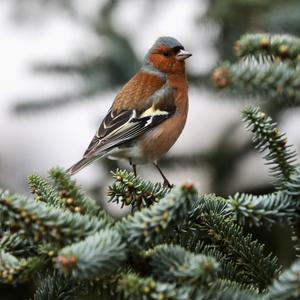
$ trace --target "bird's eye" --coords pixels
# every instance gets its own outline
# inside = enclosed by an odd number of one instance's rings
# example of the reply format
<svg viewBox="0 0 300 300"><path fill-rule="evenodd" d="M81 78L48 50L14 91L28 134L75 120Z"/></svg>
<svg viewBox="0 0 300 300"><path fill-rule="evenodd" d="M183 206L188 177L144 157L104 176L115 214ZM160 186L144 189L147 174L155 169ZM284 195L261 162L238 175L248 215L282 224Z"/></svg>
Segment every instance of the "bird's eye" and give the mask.
<svg viewBox="0 0 300 300"><path fill-rule="evenodd" d="M172 49L174 53L178 53L180 50L184 50L184 47L182 46L176 46L172 48Z"/></svg>
<svg viewBox="0 0 300 300"><path fill-rule="evenodd" d="M165 52L162 54L166 57L170 56L170 53L169 52Z"/></svg>

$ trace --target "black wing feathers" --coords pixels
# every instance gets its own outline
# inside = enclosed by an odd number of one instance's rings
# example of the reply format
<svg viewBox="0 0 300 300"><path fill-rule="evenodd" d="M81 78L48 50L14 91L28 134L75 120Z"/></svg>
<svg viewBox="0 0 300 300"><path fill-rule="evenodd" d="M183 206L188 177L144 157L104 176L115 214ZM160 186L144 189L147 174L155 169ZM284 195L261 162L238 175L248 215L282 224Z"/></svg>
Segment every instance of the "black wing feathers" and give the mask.
<svg viewBox="0 0 300 300"><path fill-rule="evenodd" d="M174 98L174 90L166 87L157 99L150 100L147 106L142 110L124 110L117 112L111 108L100 126L97 132L84 154L85 158L104 154L112 148L123 144L140 136L154 127L155 127L175 113L176 109Z"/></svg>
<svg viewBox="0 0 300 300"><path fill-rule="evenodd" d="M111 107L108 113L102 122L96 134L93 138L88 147L84 153L84 157L88 155L91 151L93 149L99 144L100 140L104 138L118 128L123 124L124 124L129 120L131 115L132 115L132 111L121 111L121 112L117 114L112 111Z"/></svg>

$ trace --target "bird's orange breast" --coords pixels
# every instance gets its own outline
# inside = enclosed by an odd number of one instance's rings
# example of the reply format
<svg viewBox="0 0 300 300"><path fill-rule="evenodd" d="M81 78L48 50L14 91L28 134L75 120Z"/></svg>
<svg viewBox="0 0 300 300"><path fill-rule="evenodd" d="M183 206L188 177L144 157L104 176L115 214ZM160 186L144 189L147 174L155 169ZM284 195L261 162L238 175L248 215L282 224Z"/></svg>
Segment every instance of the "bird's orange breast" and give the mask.
<svg viewBox="0 0 300 300"><path fill-rule="evenodd" d="M180 135L185 125L187 117L188 109L188 89L187 82L185 74L179 74L175 75L168 75L168 82L169 86L175 89L175 100L176 110L174 114L168 119L164 121L158 126L154 128L142 136L139 140L139 145L143 152L145 156L150 161L156 161L167 152L169 151Z"/></svg>

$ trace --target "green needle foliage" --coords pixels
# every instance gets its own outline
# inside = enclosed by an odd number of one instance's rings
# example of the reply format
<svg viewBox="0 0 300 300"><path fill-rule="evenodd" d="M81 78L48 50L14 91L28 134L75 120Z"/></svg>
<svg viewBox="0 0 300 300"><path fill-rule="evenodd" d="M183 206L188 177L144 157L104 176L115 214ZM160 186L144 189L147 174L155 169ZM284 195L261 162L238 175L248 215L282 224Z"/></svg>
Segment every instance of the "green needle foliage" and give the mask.
<svg viewBox="0 0 300 300"><path fill-rule="evenodd" d="M295 63L300 62L300 39L296 37L288 35L281 35L259 34L246 34L241 37L241 39L236 42L234 48L238 57L245 57L252 56L256 58L264 58L269 57L272 59L276 59L280 61L290 61L291 63Z"/></svg>
<svg viewBox="0 0 300 300"><path fill-rule="evenodd" d="M190 221L196 229L200 231L202 237L206 236L209 240L209 244L215 245L224 255L236 264L240 280L247 280L243 283L251 284L263 290L279 272L279 268L277 258L270 254L263 256L260 254L264 253L264 246L256 240L249 234L247 235L243 234L242 228L234 223L231 216L227 211L226 201L211 195L200 197L198 206L192 213L190 217Z"/></svg>
<svg viewBox="0 0 300 300"><path fill-rule="evenodd" d="M126 257L125 245L121 240L121 236L116 231L110 230L102 230L88 237L84 240L61 249L58 253L56 260L56 267L62 270L64 273L69 274L76 278L83 279L90 279L96 276L102 276L115 271L120 264Z"/></svg>
<svg viewBox="0 0 300 300"><path fill-rule="evenodd" d="M69 210L77 212L83 214L87 214L91 216L101 216L106 218L108 222L111 221L105 212L101 208L100 206L96 204L94 200L90 199L87 195L84 194L76 184L74 180L71 180L69 176L60 168L54 168L49 172L51 180L53 180L53 184L63 201Z"/></svg>
<svg viewBox="0 0 300 300"><path fill-rule="evenodd" d="M52 208L41 202L37 202L29 198L21 196L8 194L10 193L3 191L0 194L0 204L1 224L4 228L12 231L16 231L36 241L50 241L60 243L77 240L105 227L106 223L105 220L103 220L71 213L57 208Z"/></svg>
<svg viewBox="0 0 300 300"><path fill-rule="evenodd" d="M44 266L47 261L44 257L31 257L27 259L19 259L9 253L0 250L0 278L2 282L12 284L21 283L29 280L30 277L39 269Z"/></svg>
<svg viewBox="0 0 300 300"><path fill-rule="evenodd" d="M151 259L151 265L153 268L153 273L154 277L166 282L172 282L176 281L179 283L197 284L201 284L210 282L217 277L217 273L219 265L213 257L202 255L196 255L179 246L159 245L154 250Z"/></svg>
<svg viewBox="0 0 300 300"><path fill-rule="evenodd" d="M142 278L138 276L133 274L128 275L123 277L120 281L120 288L124 293L125 299L136 300L140 299L159 300L163 299L178 300L185 300L190 298L191 292L191 288L180 288L176 287L176 284L166 283L153 280L154 279L150 277L146 278Z"/></svg>
<svg viewBox="0 0 300 300"><path fill-rule="evenodd" d="M300 175L300 166L298 165L297 165L294 171L291 175L288 182L286 183L286 187L285 187L288 194L294 196L294 197L299 195L300 193L300 187L299 183Z"/></svg>
<svg viewBox="0 0 300 300"><path fill-rule="evenodd" d="M43 275L38 277L39 284L33 298L35 300L54 300L52 299L61 300L75 300L79 299L77 296L80 292L81 285L75 283L69 278L61 274L56 272L47 274L43 279Z"/></svg>
<svg viewBox="0 0 300 300"><path fill-rule="evenodd" d="M255 34L246 34L234 46L237 55L240 60L236 63L225 63L220 65L213 73L212 78L216 86L220 89L225 89L233 91L240 96L256 96L278 101L282 103L290 103L299 105L300 101L299 86L300 88L300 39L296 37L285 35Z"/></svg>
<svg viewBox="0 0 300 300"><path fill-rule="evenodd" d="M245 230L244 225L262 227L273 230L272 225L290 226L294 233L295 250L299 253L300 246L300 167L297 161L297 154L287 142L286 136L280 132L275 122L257 107L246 107L242 112L242 118L248 130L252 132L255 149L262 153L273 180L274 191L267 194L254 195L238 192L231 196L220 197L214 194L200 194L190 182L169 189L159 184L151 183L124 170L112 172L115 181L108 189L109 200L132 208L131 213L119 220L113 220L96 202L89 198L61 168L51 169L49 178L45 179L37 175L30 176L28 181L33 197L25 197L5 191L0 191L0 283L6 285L27 282L39 282L35 287L34 300L47 299L94 299L92 295L98 299L213 300L242 300L300 299L300 263L297 259L288 270L284 271L276 256L266 250L264 243ZM213 78L218 87L239 90L246 94L268 95L268 98L291 100L294 105L298 103L300 82L298 60L299 40L293 37L264 35L244 35L236 44L235 48L239 57L255 57L246 63L226 64L214 71Z"/></svg>
<svg viewBox="0 0 300 300"><path fill-rule="evenodd" d="M278 279L274 281L274 282L270 288L270 299L284 299L288 300L295 299L299 299L300 297L300 262L298 259L297 261L293 263L291 267L280 275Z"/></svg>
<svg viewBox="0 0 300 300"><path fill-rule="evenodd" d="M45 180L37 175L34 174L28 177L28 184L31 189L32 194L36 195L36 200L38 201L42 201L46 203L55 207L64 208L66 203L67 204L68 204L66 200L64 204L57 191Z"/></svg>
<svg viewBox="0 0 300 300"><path fill-rule="evenodd" d="M213 74L213 79L216 86L221 89L229 89L235 92L236 94L244 96L248 96L248 95L257 97L259 96L283 102L299 104L300 100L300 94L299 90L300 84L300 66L292 67L287 63L262 63L260 64L255 61L245 61L233 64L224 63L215 70Z"/></svg>
<svg viewBox="0 0 300 300"><path fill-rule="evenodd" d="M112 172L115 181L108 189L107 193L110 198L110 202L122 203L122 207L125 206L132 205L133 208L137 207L139 209L150 206L154 203L157 202L165 195L170 191L170 188L163 185L159 183L154 184L148 181L143 180L139 177L135 177L133 173L129 173L128 171L118 169L114 172Z"/></svg>
<svg viewBox="0 0 300 300"><path fill-rule="evenodd" d="M274 184L281 190L290 180L290 176L295 172L296 164L296 154L289 144L288 146L285 134L282 134L270 117L266 117L265 113L262 112L257 108L250 107L243 110L243 120L246 124L246 128L252 131L254 135L253 140L256 149L263 153L268 148L268 153L264 157L270 166L270 172L275 179Z"/></svg>
<svg viewBox="0 0 300 300"><path fill-rule="evenodd" d="M156 244L163 241L163 235L170 233L175 226L183 222L188 213L197 199L197 192L191 184L186 184L179 188L175 188L155 205L149 208L145 208L142 210L135 213L134 215L130 216L118 224L120 232L124 235L131 246L139 248L152 244Z"/></svg>
<svg viewBox="0 0 300 300"><path fill-rule="evenodd" d="M242 225L250 225L259 226L263 225L269 228L272 224L284 224L291 225L295 223L298 217L300 205L299 201L296 201L284 191L259 196L242 193L237 193L233 196L230 196L228 200L228 211L232 213L235 219Z"/></svg>

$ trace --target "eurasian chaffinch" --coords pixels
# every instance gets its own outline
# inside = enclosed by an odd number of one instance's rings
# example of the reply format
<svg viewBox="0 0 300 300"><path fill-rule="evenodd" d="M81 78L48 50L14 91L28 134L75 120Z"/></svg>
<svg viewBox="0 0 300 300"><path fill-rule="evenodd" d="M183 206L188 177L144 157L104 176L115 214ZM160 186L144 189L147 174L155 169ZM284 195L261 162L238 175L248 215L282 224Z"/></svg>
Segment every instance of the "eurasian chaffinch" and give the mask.
<svg viewBox="0 0 300 300"><path fill-rule="evenodd" d="M169 182L159 167L157 162L173 145L182 131L186 121L188 109L188 87L185 70L185 60L192 55L173 37L159 37L146 55L141 69L128 81L117 95L112 105L84 154L81 160L67 170L71 176L95 160L106 156L112 159L128 159L133 168L134 173L136 176L136 164L152 162L164 179L164 184L171 186Z"/></svg>

